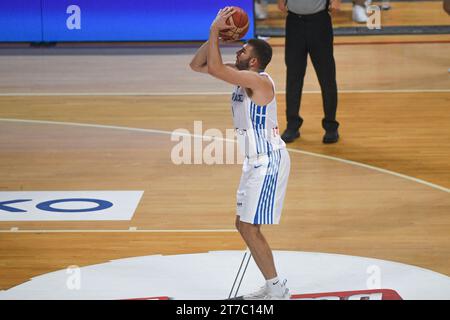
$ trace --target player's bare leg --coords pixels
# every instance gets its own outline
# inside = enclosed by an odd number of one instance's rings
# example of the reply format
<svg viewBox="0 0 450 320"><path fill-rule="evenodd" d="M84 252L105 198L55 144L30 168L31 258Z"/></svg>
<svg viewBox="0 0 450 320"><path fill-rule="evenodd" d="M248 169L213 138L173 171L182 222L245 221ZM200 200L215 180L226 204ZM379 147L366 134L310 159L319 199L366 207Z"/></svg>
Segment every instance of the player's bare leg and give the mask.
<svg viewBox="0 0 450 320"><path fill-rule="evenodd" d="M254 259L257 265L263 274L264 278L267 280L277 277L277 275L274 263L272 252L265 238L260 230L260 225L255 225L248 223L240 221L239 224L239 231L251 252Z"/></svg>
<svg viewBox="0 0 450 320"><path fill-rule="evenodd" d="M289 299L290 297L289 291L285 286L285 281L281 282L278 278L274 262L272 251L266 239L260 230L260 225L256 225L240 221L238 221L239 217L237 217L236 226L247 245L258 267L266 280L266 285L254 293L244 296L244 299Z"/></svg>

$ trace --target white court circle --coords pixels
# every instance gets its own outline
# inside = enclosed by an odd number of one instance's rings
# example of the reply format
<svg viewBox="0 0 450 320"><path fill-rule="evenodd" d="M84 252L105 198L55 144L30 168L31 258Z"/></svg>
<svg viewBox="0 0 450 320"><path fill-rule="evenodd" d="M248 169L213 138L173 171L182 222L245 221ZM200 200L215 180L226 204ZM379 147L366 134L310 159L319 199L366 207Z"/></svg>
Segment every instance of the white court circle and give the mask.
<svg viewBox="0 0 450 320"><path fill-rule="evenodd" d="M164 297L175 299L199 300L222 299L227 298L243 256L243 251L214 251L204 253L172 255L155 255L120 259L100 264L83 267L74 273L73 267L35 277L27 282L0 293L0 299L130 299ZM330 300L330 292L351 292L379 288L370 287L375 285L382 289L397 293L403 299L450 299L450 277L425 269L409 265L388 261L354 256L308 252L284 251L274 251L274 256L280 276L288 278L288 285L293 295L312 294L320 294ZM255 263L251 260L239 291L240 294L253 291L263 284L264 280ZM372 298L380 298L381 295L373 294Z"/></svg>

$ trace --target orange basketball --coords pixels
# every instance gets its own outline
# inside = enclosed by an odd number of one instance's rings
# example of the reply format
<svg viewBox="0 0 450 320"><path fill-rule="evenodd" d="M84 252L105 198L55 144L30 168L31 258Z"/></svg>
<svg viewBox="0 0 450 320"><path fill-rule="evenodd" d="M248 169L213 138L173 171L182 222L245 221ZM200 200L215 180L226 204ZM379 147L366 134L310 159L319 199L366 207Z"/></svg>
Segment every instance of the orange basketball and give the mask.
<svg viewBox="0 0 450 320"><path fill-rule="evenodd" d="M224 40L239 40L245 36L249 28L249 21L247 13L241 8L233 6L235 12L228 19L226 23L230 25L230 29L224 30L220 32L220 37Z"/></svg>

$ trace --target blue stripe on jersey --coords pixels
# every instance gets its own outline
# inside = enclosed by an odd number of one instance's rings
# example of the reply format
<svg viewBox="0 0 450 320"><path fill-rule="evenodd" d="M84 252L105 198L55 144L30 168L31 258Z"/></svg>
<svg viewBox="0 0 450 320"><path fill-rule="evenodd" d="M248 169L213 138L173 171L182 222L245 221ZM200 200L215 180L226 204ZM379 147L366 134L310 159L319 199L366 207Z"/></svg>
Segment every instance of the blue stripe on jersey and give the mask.
<svg viewBox="0 0 450 320"><path fill-rule="evenodd" d="M267 143L264 142L267 142L266 125L266 112L267 106L262 106L264 107L261 107L262 128L260 129L262 129L260 133L261 137L261 143L263 147L264 151L262 152L266 153L268 152Z"/></svg>
<svg viewBox="0 0 450 320"><path fill-rule="evenodd" d="M252 125L253 131L254 129L254 110L253 105L254 104L250 103L250 118ZM250 144L250 140L248 143L249 143L249 147L251 146ZM255 142L256 140L256 135L255 137Z"/></svg>
<svg viewBox="0 0 450 320"><path fill-rule="evenodd" d="M258 122L259 116L258 118L257 107L252 101L251 103L253 111L252 125L253 127L255 139L257 155L263 152L262 149L261 139L259 129L260 126Z"/></svg>
<svg viewBox="0 0 450 320"><path fill-rule="evenodd" d="M251 101L250 104L250 117L254 133L257 154L268 153L272 148L269 143L267 138L266 127L266 116L267 106L259 106L255 104Z"/></svg>
<svg viewBox="0 0 450 320"><path fill-rule="evenodd" d="M254 224L273 224L274 199L275 195L280 164L281 162L281 149L276 152L268 154L269 158L268 168L267 169L266 174L261 191L254 219Z"/></svg>
<svg viewBox="0 0 450 320"><path fill-rule="evenodd" d="M273 223L273 219L274 203L275 198L276 188L278 177L279 170L281 161L281 150L279 150L276 152L278 156L277 163L276 169L277 168L276 172L274 174L274 186L272 190L271 198L269 200L270 210L269 223Z"/></svg>
<svg viewBox="0 0 450 320"><path fill-rule="evenodd" d="M256 152L257 154L261 153L259 152L260 148L259 147L259 142L256 130L256 126L255 122L256 113L255 106L252 101L250 107L251 120L255 140L256 148Z"/></svg>
<svg viewBox="0 0 450 320"><path fill-rule="evenodd" d="M275 193L276 187L276 182L279 169L279 165L280 155L277 151L273 155L273 157L274 163L273 168L270 173L271 178L267 196L265 203L265 210L264 212L266 217L267 223L273 223L273 202L272 200Z"/></svg>
<svg viewBox="0 0 450 320"><path fill-rule="evenodd" d="M269 173L269 169L270 171L272 166L271 156L269 154L269 160L267 170L261 190L255 215L253 224L262 224L261 213L262 212L261 207L262 206L264 202L264 198L267 191L268 182L270 177Z"/></svg>
<svg viewBox="0 0 450 320"><path fill-rule="evenodd" d="M264 189L262 200L258 205L258 211L259 215L262 220L261 222L263 223L267 223L267 207L268 209L267 202L268 198L272 184L272 174L274 166L273 158L272 155L269 155L269 165L267 170L266 175L268 178L267 183Z"/></svg>
<svg viewBox="0 0 450 320"><path fill-rule="evenodd" d="M262 105L260 114L262 119L262 121L261 122L263 126L263 129L265 129L266 125L266 112L267 106L263 106Z"/></svg>
<svg viewBox="0 0 450 320"><path fill-rule="evenodd" d="M256 119L255 124L257 125L261 123L260 114L260 106L256 106L255 104L256 112L256 117L255 121Z"/></svg>
<svg viewBox="0 0 450 320"><path fill-rule="evenodd" d="M265 145L264 143L262 133L263 135L262 128L262 124L258 124L260 125L257 125L257 133L256 131L258 138L258 143L260 146L260 153L265 153Z"/></svg>

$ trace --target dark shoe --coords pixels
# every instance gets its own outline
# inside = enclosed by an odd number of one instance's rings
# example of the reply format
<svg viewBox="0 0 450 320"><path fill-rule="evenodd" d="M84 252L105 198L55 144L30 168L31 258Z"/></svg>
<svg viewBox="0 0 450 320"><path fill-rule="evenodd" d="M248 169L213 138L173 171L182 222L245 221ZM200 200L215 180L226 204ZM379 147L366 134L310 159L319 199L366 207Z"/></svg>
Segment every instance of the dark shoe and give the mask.
<svg viewBox="0 0 450 320"><path fill-rule="evenodd" d="M339 139L339 135L337 131L327 131L324 136L323 139L323 143L327 144L336 143Z"/></svg>
<svg viewBox="0 0 450 320"><path fill-rule="evenodd" d="M300 134L298 130L293 131L295 130L286 129L283 133L281 137L284 142L286 143L290 143L294 141L296 139L300 137Z"/></svg>

